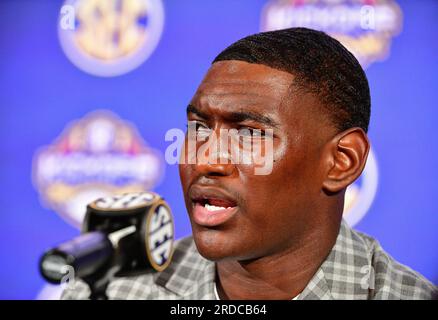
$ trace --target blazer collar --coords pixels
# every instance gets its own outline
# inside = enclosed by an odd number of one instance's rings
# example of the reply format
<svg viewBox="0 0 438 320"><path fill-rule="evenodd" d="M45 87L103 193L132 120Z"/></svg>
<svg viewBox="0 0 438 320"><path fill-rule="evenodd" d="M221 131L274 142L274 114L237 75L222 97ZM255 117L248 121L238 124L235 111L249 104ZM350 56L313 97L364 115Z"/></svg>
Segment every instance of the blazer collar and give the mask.
<svg viewBox="0 0 438 320"><path fill-rule="evenodd" d="M367 299L371 293L369 286L369 281L373 271L371 265L372 261L367 243L354 231L349 226L343 219L337 239L331 251L314 276L300 295L298 299L320 299L324 300L339 299Z"/></svg>
<svg viewBox="0 0 438 320"><path fill-rule="evenodd" d="M160 273L156 280L156 284L164 287L178 296L183 299L204 300L214 300L215 298L214 292L215 278L215 263L204 258L199 254L193 241L191 241L191 245L186 249L186 252L176 250L172 259L172 263L167 269Z"/></svg>

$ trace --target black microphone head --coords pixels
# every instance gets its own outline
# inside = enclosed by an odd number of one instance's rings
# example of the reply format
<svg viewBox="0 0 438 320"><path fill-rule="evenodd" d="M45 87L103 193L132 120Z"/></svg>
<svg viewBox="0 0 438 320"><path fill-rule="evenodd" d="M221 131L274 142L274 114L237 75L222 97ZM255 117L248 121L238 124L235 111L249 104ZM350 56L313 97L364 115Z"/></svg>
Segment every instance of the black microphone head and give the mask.
<svg viewBox="0 0 438 320"><path fill-rule="evenodd" d="M58 283L63 280L69 270L74 270L75 277L84 279L89 283L103 277L110 271L117 270L116 275L120 275L143 271L151 268L157 271L162 271L170 264L173 253L174 231L173 217L170 208L161 196L152 192L136 192L116 195L97 199L88 205L81 236L64 243L46 252L40 260L40 271L44 278L53 283Z"/></svg>
<svg viewBox="0 0 438 320"><path fill-rule="evenodd" d="M137 229L136 233L139 246L135 245L130 249L138 252L133 258L133 263L141 267L150 266L157 271L163 271L169 264L173 255L174 227L173 217L170 208L163 198L157 194L152 192L134 192L115 195L98 199L87 206L87 212L83 228L85 232L100 230L102 225L106 226L107 230L112 233L130 226L135 226ZM117 234L113 235L111 233L110 239L117 239ZM138 259L141 255L143 259Z"/></svg>

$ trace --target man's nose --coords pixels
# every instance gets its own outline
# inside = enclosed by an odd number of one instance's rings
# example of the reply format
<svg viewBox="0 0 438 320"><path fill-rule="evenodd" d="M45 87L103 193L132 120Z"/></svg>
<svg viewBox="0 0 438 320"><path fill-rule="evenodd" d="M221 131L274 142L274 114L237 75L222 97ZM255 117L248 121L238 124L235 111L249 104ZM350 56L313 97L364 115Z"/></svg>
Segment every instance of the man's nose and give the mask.
<svg viewBox="0 0 438 320"><path fill-rule="evenodd" d="M234 173L235 167L230 161L227 161L227 163L221 163L220 159L217 159L216 163L211 162L203 163L199 163L195 164L196 169L195 169L198 173L199 175L207 177L223 177L230 176Z"/></svg>
<svg viewBox="0 0 438 320"><path fill-rule="evenodd" d="M232 175L235 169L235 165L232 160L228 131L217 128L212 134L206 144L199 148L207 147L204 152L201 152L201 156L197 158L196 169L200 175L207 176L228 176Z"/></svg>

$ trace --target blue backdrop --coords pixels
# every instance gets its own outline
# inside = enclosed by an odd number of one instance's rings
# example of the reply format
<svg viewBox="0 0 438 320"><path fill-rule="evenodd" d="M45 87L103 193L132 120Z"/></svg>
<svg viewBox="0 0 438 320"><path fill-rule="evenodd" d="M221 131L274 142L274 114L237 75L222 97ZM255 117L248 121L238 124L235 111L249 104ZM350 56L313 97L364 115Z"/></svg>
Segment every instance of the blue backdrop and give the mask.
<svg viewBox="0 0 438 320"><path fill-rule="evenodd" d="M32 183L32 160L39 147L50 145L61 133L70 121L83 118L86 114L97 109L111 110L121 118L134 124L145 141L152 147L164 152L169 143L163 139L169 128L185 128L185 108L211 61L220 50L239 38L259 31L261 11L267 0L225 1L163 0L165 21L163 32L156 48L147 60L131 72L115 77L101 77L90 75L77 68L67 57L60 45L57 28L58 18L63 1L1 0L0 5L0 187L2 191L0 197L0 299L35 299L45 283L37 271L38 258L45 249L61 241L77 235L79 231L64 221L57 213L41 204L39 193ZM386 61L373 63L366 70L370 82L372 99L372 116L370 134L379 170L377 194L368 212L355 227L377 238L386 250L398 260L423 274L438 285L438 207L436 203L438 174L437 109L438 91L438 0L411 1L398 1L403 14L403 28L400 34L392 39L391 52ZM176 220L176 236L181 237L191 232L183 203L177 167L167 164L162 181L153 189L165 197L173 209Z"/></svg>

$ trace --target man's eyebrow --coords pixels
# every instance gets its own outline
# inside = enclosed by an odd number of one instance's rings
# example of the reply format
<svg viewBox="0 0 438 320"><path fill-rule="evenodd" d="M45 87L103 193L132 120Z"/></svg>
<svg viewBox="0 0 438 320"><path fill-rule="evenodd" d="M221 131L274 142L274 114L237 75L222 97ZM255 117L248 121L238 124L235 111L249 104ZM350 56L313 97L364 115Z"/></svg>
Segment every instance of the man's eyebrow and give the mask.
<svg viewBox="0 0 438 320"><path fill-rule="evenodd" d="M232 112L225 117L229 121L237 123L247 121L249 120L252 121L272 127L276 127L278 126L276 122L274 120L267 116L258 113L242 111L243 112Z"/></svg>
<svg viewBox="0 0 438 320"><path fill-rule="evenodd" d="M201 111L193 105L189 104L187 107L186 111L187 115L190 113L192 113L200 117L200 118L207 119L208 117L209 116L205 113Z"/></svg>
<svg viewBox="0 0 438 320"><path fill-rule="evenodd" d="M272 127L278 127L278 124L274 120L267 116L258 113L247 111L243 111L239 112L231 112L227 114L224 118L229 121L235 123L243 122L248 120L257 122ZM193 105L189 104L187 107L187 114L192 113L204 119L208 119L209 115L201 111Z"/></svg>

